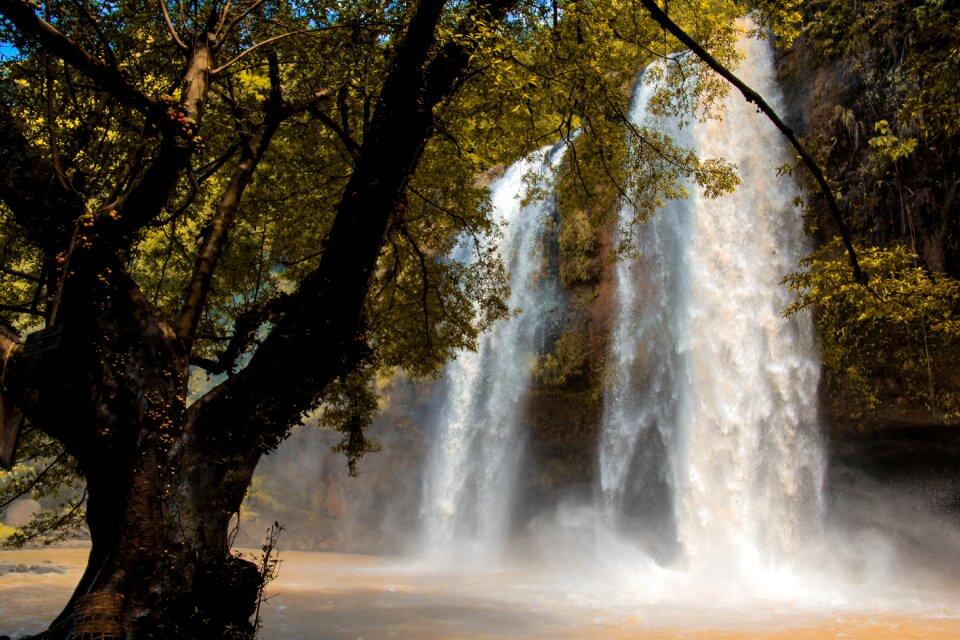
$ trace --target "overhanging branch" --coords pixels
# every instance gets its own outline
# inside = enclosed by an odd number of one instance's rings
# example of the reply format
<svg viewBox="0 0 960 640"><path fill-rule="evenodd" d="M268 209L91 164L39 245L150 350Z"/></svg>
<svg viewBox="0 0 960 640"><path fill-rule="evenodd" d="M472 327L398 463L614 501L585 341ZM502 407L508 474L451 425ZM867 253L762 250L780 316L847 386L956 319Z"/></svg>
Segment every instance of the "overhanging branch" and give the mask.
<svg viewBox="0 0 960 640"><path fill-rule="evenodd" d="M166 0L159 0L159 4L169 33L174 43L183 51L187 51L190 49L183 41L178 34L170 16L166 4Z"/></svg>
<svg viewBox="0 0 960 640"><path fill-rule="evenodd" d="M188 410L188 423L200 438L219 439L223 425L230 425L232 446L271 448L282 438L287 429L317 403L329 383L354 371L369 354L363 327L363 315L371 278L386 239L388 226L427 143L434 132L434 107L455 93L468 69L475 41L470 38L451 38L437 50L436 34L444 9L444 0L420 0L383 82L353 171L343 193L320 263L301 283L283 317L278 319L246 367L193 403ZM471 4L471 19L457 30L462 33L497 27L516 0L483 0Z"/></svg>
<svg viewBox="0 0 960 640"><path fill-rule="evenodd" d="M867 276L861 269L850 236L836 200L821 169L799 141L793 132L782 120L771 106L756 92L720 63L672 20L659 6L655 0L641 0L651 17L676 38L714 71L739 90L747 101L756 105L789 141L803 162L815 179L827 203L834 222L837 226L848 255L855 280L862 284L867 284Z"/></svg>

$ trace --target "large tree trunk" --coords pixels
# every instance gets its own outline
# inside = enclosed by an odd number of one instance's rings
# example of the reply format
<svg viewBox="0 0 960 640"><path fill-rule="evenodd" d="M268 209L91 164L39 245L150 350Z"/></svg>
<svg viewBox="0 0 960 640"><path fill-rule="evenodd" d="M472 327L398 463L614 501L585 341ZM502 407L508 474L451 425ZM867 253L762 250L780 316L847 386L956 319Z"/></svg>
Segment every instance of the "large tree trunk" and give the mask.
<svg viewBox="0 0 960 640"><path fill-rule="evenodd" d="M61 343L56 348L20 358L13 374L24 387L44 390L31 401L30 418L50 429L76 458L87 482L88 499L87 516L92 543L88 566L70 602L45 637L66 638L82 621L84 607L91 602L110 602L109 593L122 595L113 601L127 637L221 637L225 629L235 629L237 638L252 634L251 620L260 574L252 564L230 557L227 534L230 516L237 512L259 457L257 451L240 451L221 441L216 444L196 438L185 407L188 360L182 343L115 260L95 260L95 254L80 248L71 266L76 278L65 287ZM97 241L81 236L81 245Z"/></svg>

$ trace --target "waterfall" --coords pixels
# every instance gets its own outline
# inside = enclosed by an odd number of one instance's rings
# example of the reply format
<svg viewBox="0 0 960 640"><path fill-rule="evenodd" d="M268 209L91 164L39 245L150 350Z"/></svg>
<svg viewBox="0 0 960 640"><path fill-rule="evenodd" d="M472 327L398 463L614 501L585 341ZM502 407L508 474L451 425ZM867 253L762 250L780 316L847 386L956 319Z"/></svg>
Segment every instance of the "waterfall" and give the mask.
<svg viewBox="0 0 960 640"><path fill-rule="evenodd" d="M550 172L562 155L562 146L551 151L544 150L512 165L491 185L493 213L505 234L497 249L511 276L510 309L519 309L519 314L499 322L480 338L476 352L461 351L446 367L439 385L441 398L435 413L434 442L425 474L422 514L424 529L423 548L432 559L484 562L496 559L508 535L515 491L514 486L522 455L524 436L520 426L522 405L534 365L545 314L558 307L557 284L540 277L544 262L544 232L546 220L554 215L553 203L548 199L522 205L526 174ZM470 252L466 251L455 257L466 260Z"/></svg>
<svg viewBox="0 0 960 640"><path fill-rule="evenodd" d="M743 183L735 192L716 199L705 198L690 185L691 197L665 206L637 233L638 258L617 265L617 304L609 356L599 459L602 508L606 521L661 560L679 555L690 571L748 575L775 570L819 524L824 466L818 434L817 399L819 364L809 316L781 317L790 295L781 282L807 252L800 212L794 203L798 191L790 177L777 177L775 169L792 159L777 130L736 93L727 97L721 119L694 122L678 130L676 122L658 122L644 112L654 90L642 82L632 112L633 122L676 135L703 157L722 157L736 164ZM771 49L765 42L746 39L740 77L780 109Z"/></svg>

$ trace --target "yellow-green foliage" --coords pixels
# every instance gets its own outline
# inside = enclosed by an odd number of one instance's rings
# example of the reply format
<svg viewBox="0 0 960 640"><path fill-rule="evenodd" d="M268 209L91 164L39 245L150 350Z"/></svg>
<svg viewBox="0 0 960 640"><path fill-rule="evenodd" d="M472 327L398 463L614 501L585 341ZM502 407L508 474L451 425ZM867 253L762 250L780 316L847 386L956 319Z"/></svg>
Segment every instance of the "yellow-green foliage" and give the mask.
<svg viewBox="0 0 960 640"><path fill-rule="evenodd" d="M401 368L415 375L435 374L458 349L475 347L480 331L507 314L507 275L495 248L500 239L487 192L475 177L492 166L508 164L542 146L565 141L570 147L558 197L575 205L561 232L564 282L591 282L598 272L596 231L609 221L621 199L630 198L636 224L666 200L682 196L688 178L712 195L735 185L732 168L719 160L701 159L660 132L632 126L627 116L636 76L651 60L670 58L655 106L688 120L709 115L709 108L725 90L723 83L663 32L636 0L517 2L502 25L488 24L474 2L445 2L440 27L430 38L429 85L442 86L444 56L466 43L466 70L457 76L456 91L433 106L433 131L394 206L367 296L358 342L369 348L369 357L351 373L325 389L322 422L340 429L351 466L362 452L375 449L362 430L378 408L369 382L385 371ZM273 58L291 116L282 123L231 219L228 239L213 275L190 357L214 361L230 353L231 339L249 334L251 340L228 365L238 367L283 310L287 297L316 269L328 247L331 226L376 116L388 70L395 67L417 3L370 0L319 0L308 3L258 3L221 43L200 123L202 138L158 216L133 236L123 261L133 283L168 320L178 317L203 237L243 159L249 157L252 133L263 120ZM151 120L48 52L17 43L17 55L0 61L4 98L11 111L11 126L24 135L27 156L53 163L92 213L141 180L152 180L151 163L162 154L162 137ZM155 12L123 0L114 3L62 4L56 10L56 27L110 68L115 58L124 81L171 108L180 101L184 59ZM0 319L11 319L19 330L41 321L47 300L38 299L36 282L50 279L63 247L44 249L0 206L0 304ZM685 0L670 3L670 16L722 61L733 62L743 4L732 0ZM586 331L580 326L565 333L542 364L544 379L556 384L587 374ZM44 474L44 491L76 478L75 465L61 450L36 449L29 474L0 480L0 501ZM83 497L77 488L70 499L53 505L41 524L76 523L83 514ZM454 248L468 246L474 254L468 265L449 259ZM44 229L54 240L74 225L64 214L60 229ZM190 11L198 16L223 4L199 2Z"/></svg>
<svg viewBox="0 0 960 640"><path fill-rule="evenodd" d="M802 9L807 0L756 0L751 4L758 10L757 17L760 24L771 31L775 37L779 46L784 47L789 47L801 33L803 26L803 14Z"/></svg>
<svg viewBox="0 0 960 640"><path fill-rule="evenodd" d="M592 226L586 213L579 208L564 214L561 220L559 235L560 263L560 280L566 286L578 283L586 283L595 282L600 273L601 265L597 252L598 243L597 238L597 231Z"/></svg>
<svg viewBox="0 0 960 640"><path fill-rule="evenodd" d="M587 326L585 321L572 321L566 328L555 344L553 353L548 353L538 358L535 368L534 375L540 385L546 387L557 387L562 386L575 379L588 374L589 346L587 332Z"/></svg>
<svg viewBox="0 0 960 640"><path fill-rule="evenodd" d="M914 48L904 65L917 79L916 91L911 91L904 103L900 118L918 122L923 133L928 135L940 132L950 135L960 134L960 8L956 3L943 0L925 0L913 9L913 17L916 21L917 31Z"/></svg>
<svg viewBox="0 0 960 640"><path fill-rule="evenodd" d="M958 390L944 387L942 370L952 364L950 356L960 344L960 281L941 274L933 274L920 265L917 255L901 244L888 247L858 247L858 254L861 265L870 278L868 287L855 282L838 240L815 252L806 262L807 270L790 276L787 281L799 299L786 310L791 314L801 309L814 308L820 337L823 364L837 376L840 387L855 404L844 408L854 416L878 407L888 386L901 389L903 397L926 403L930 409L955 413L960 406Z"/></svg>
<svg viewBox="0 0 960 640"><path fill-rule="evenodd" d="M843 56L857 72L862 74L874 93L889 91L895 109L888 119L899 121L899 129L908 124L924 136L956 135L960 128L960 8L943 0L892 0L853 3L846 0L829 0L810 10L811 18L805 27L808 41L828 56Z"/></svg>
<svg viewBox="0 0 960 640"><path fill-rule="evenodd" d="M561 366L559 361L555 355L551 353L546 353L542 357L538 357L534 373L536 379L541 386L552 387L559 386L565 383L565 378L561 371Z"/></svg>
<svg viewBox="0 0 960 640"><path fill-rule="evenodd" d="M882 155L894 161L907 157L913 153L917 145L917 140L913 138L902 140L892 133L887 120L880 120L875 123L874 127L876 135L868 140L868 144L879 151Z"/></svg>
<svg viewBox="0 0 960 640"><path fill-rule="evenodd" d="M555 346L555 351L561 366L561 371L567 379L587 373L586 368L588 364L589 351L587 331L587 326L585 322L576 322L570 324L558 340Z"/></svg>

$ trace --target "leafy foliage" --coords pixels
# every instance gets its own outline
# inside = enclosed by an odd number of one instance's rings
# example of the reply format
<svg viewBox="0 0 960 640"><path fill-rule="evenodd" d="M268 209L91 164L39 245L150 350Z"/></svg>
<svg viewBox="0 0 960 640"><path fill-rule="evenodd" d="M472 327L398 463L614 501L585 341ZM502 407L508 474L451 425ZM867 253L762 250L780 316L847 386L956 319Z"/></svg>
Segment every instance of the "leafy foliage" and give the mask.
<svg viewBox="0 0 960 640"><path fill-rule="evenodd" d="M32 426L68 441L74 452L130 451L156 443L160 460L172 459L184 442L221 445L208 463L226 484L241 484L245 471L226 467L273 448L306 413L319 408L322 423L344 433L339 448L353 470L360 454L377 449L363 431L378 407L374 380L399 370L418 376L435 375L456 351L475 347L480 332L507 314L507 275L494 250L501 235L490 214L489 193L477 176L548 144L564 143L570 152L556 187L577 213L561 226L566 281L596 278L595 232L608 222L621 198L633 201L637 225L664 201L686 195L680 184L689 177L711 196L736 186L735 168L719 159L702 159L659 132L631 125L627 116L638 70L658 60L656 109L688 119L709 117L725 86L654 24L635 0L532 2L419 2L259 0L228 3L49 2L42 7L4 0L0 39L17 49L0 70L4 145L0 223L0 315L24 334L54 320L51 312L62 288L81 302L67 322L96 335L78 342L97 346L63 370L76 377L60 389L89 386L98 392L73 432L31 410ZM741 4L727 0L689 0L671 4L671 15L718 58L733 64ZM112 428L122 401L135 405L140 389L124 387L147 372L145 387L175 381L147 410ZM582 375L584 356L572 336L556 344L561 377ZM420 139L406 142L404 126L380 126L401 102L424 122ZM369 234L370 266L354 242L337 241L337 232L384 219L384 231ZM394 179L397 187L370 210L350 210L350 201ZM413 49L421 56L404 80L421 92L404 104L406 86L391 85ZM33 201L16 189L19 184L45 184L49 190ZM115 317L121 298L136 308L135 323ZM464 245L477 255L467 267L448 256ZM418 15L439 12L427 33L418 33ZM132 352L174 335L167 351ZM205 439L183 436L199 423L207 428ZM405 144L410 157L400 163L388 156ZM264 353L283 353L289 362L269 362ZM313 295L319 290L337 292L342 300ZM175 460L156 465L172 477ZM331 275L325 264L349 267ZM128 352L102 347L121 342Z"/></svg>
<svg viewBox="0 0 960 640"><path fill-rule="evenodd" d="M22 435L18 448L18 456L15 466L9 471L0 469L0 517L19 498L28 498L38 502L42 508L24 526L12 529L2 542L6 546L18 547L37 542L49 544L82 534L85 530L85 506L86 492L82 490L82 483L74 460L64 452L62 445L36 429Z"/></svg>
<svg viewBox="0 0 960 640"><path fill-rule="evenodd" d="M799 299L787 309L788 314L811 307L815 309L823 363L843 380L844 401L854 400L853 406L841 407L842 412L857 418L878 407L896 389L902 397L925 404L930 409L956 416L960 410L960 390L949 387L946 373L953 365L953 355L960 340L960 281L945 275L935 275L921 265L918 256L901 244L886 248L858 246L859 257L871 278L868 288L852 281L838 242L833 242L817 251L805 261L807 270L790 276L787 281Z"/></svg>
<svg viewBox="0 0 960 640"><path fill-rule="evenodd" d="M862 418L879 415L898 416L913 408L943 418L955 418L958 392L950 364L959 346L952 316L957 301L955 279L960 273L957 186L958 182L957 109L960 104L955 64L948 69L960 43L956 8L937 0L893 0L870 3L855 3L827 0L800 4L803 17L801 45L824 70L811 89L811 127L805 139L829 174L834 191L844 206L870 280L868 289L844 280L831 237L837 230L823 217L821 203L814 201L809 220L825 242L809 259L809 271L791 276L792 285L801 295L799 306L812 306L817 314L828 388L838 414Z"/></svg>
<svg viewBox="0 0 960 640"><path fill-rule="evenodd" d="M958 230L951 220L955 219L958 146L956 140L960 94L957 82L957 64L951 64L960 46L960 15L955 8L938 0L890 1L870 3L812 2L806 5L805 43L846 71L848 87L829 122L819 123L808 138L831 175L848 208L856 232L865 243L883 247L902 242L911 247L932 270L958 275Z"/></svg>

